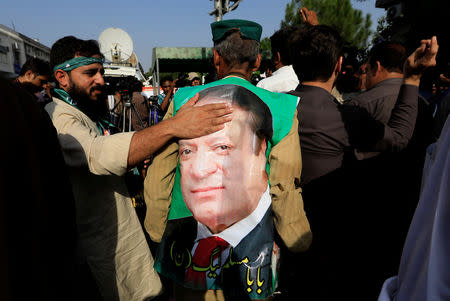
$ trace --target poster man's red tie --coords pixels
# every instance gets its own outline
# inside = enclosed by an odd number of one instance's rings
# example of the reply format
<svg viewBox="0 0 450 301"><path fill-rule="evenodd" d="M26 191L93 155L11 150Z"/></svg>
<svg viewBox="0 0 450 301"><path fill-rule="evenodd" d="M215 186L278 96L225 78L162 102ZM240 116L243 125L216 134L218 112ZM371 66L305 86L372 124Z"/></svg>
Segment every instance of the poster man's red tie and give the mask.
<svg viewBox="0 0 450 301"><path fill-rule="evenodd" d="M200 239L192 259L192 266L186 271L185 280L190 286L197 288L202 288L206 289L207 287L206 277L214 279L218 276L217 269L220 269L220 259L221 253L230 245L225 241L217 236L213 236L204 239ZM219 263L213 263L219 257Z"/></svg>

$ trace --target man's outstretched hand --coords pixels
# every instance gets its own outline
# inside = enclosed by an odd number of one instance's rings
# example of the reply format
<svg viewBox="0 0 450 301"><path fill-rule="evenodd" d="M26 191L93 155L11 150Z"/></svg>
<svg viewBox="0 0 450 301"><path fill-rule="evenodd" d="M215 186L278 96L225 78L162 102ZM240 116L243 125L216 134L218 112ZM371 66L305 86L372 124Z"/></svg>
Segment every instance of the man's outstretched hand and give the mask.
<svg viewBox="0 0 450 301"><path fill-rule="evenodd" d="M188 139L203 136L220 130L224 128L224 124L232 120L232 108L230 104L226 103L221 103L209 104L201 106L194 106L199 97L198 93L181 107L177 113L173 118L174 135L179 138L186 138Z"/></svg>
<svg viewBox="0 0 450 301"><path fill-rule="evenodd" d="M409 56L405 62L404 67L404 73L405 83L416 85L419 85L421 75L426 68L432 67L436 65L436 56L438 52L439 47L436 36L433 36L431 39L421 40L421 45Z"/></svg>
<svg viewBox="0 0 450 301"><path fill-rule="evenodd" d="M319 24L316 12L312 10L308 10L306 7L302 7L299 11L300 15L301 13L303 23L308 24L314 26Z"/></svg>
<svg viewBox="0 0 450 301"><path fill-rule="evenodd" d="M148 158L165 145L171 139L175 137L180 138L193 138L209 134L224 128L224 124L232 120L232 109L231 105L224 103L209 104L202 106L193 106L198 101L199 95L197 94L184 105L183 105L175 116L165 120L155 125L134 133L131 139L128 156L128 167L131 168Z"/></svg>

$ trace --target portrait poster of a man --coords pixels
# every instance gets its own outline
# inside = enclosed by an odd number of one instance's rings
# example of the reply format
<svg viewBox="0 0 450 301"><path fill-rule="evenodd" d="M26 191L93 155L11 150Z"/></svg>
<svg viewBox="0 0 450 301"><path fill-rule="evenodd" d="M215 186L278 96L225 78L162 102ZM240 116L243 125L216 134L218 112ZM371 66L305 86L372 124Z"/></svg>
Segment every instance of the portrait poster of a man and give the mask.
<svg viewBox="0 0 450 301"><path fill-rule="evenodd" d="M199 138L179 140L179 162L177 168L172 198L172 204L166 228L157 256L155 267L160 273L187 288L200 290L221 289L226 296L236 297L244 295L253 299L263 299L273 294L273 284L276 277L275 263L272 259L274 247L274 231L269 190L267 155L270 149L273 133L273 121L270 109L255 93L241 86L230 84L210 87L199 92L198 106L211 103L226 102L233 107L233 118L222 130Z"/></svg>

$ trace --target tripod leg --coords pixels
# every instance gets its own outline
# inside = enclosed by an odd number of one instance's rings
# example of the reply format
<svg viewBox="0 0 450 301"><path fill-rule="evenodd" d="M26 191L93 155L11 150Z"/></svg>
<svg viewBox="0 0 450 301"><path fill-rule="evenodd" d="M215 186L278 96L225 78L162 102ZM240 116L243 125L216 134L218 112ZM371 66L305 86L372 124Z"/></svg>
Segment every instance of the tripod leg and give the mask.
<svg viewBox="0 0 450 301"><path fill-rule="evenodd" d="M123 123L122 132L125 132L126 130L126 106L124 102L123 105L123 115L122 113Z"/></svg>
<svg viewBox="0 0 450 301"><path fill-rule="evenodd" d="M131 108L129 106L128 108L129 118L128 131L130 132L132 130L132 126L131 122L132 116Z"/></svg>
<svg viewBox="0 0 450 301"><path fill-rule="evenodd" d="M135 114L138 119L139 123L143 129L144 127L145 129L145 125L141 117L134 104L132 103L131 102L131 107L133 110Z"/></svg>

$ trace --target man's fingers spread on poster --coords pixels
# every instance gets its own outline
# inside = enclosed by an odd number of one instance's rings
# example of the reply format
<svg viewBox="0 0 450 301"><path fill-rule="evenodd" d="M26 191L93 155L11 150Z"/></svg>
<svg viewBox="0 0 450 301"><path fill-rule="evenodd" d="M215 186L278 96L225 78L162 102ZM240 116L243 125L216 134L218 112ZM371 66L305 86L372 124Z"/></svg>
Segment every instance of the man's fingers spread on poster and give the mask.
<svg viewBox="0 0 450 301"><path fill-rule="evenodd" d="M222 125L211 126L211 127L205 129L205 131L204 135L210 134L221 130L225 127L222 123Z"/></svg>
<svg viewBox="0 0 450 301"><path fill-rule="evenodd" d="M220 125L221 125L228 122L232 120L232 115L227 115L223 117L220 117L212 119L212 124L213 126Z"/></svg>
<svg viewBox="0 0 450 301"><path fill-rule="evenodd" d="M209 112L214 111L221 112L221 115L228 114L232 112L232 106L227 103L217 103L213 104L208 104L201 107L205 109L204 110Z"/></svg>
<svg viewBox="0 0 450 301"><path fill-rule="evenodd" d="M225 116L229 115L230 117L232 113L229 109L225 108L226 109L220 109L212 111L213 117L214 118L216 118Z"/></svg>
<svg viewBox="0 0 450 301"><path fill-rule="evenodd" d="M199 94L197 92L192 98L188 100L184 106L192 106L197 102L199 98Z"/></svg>

